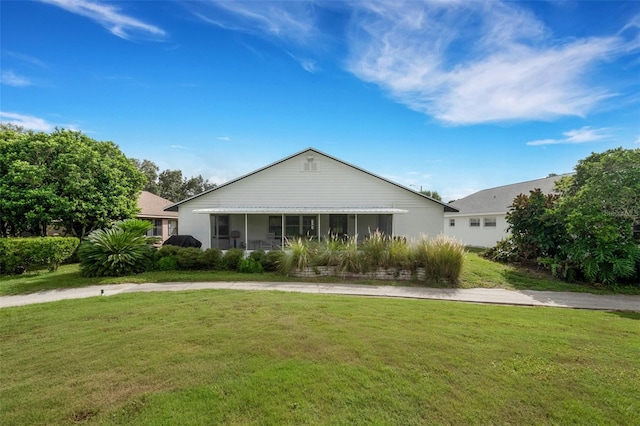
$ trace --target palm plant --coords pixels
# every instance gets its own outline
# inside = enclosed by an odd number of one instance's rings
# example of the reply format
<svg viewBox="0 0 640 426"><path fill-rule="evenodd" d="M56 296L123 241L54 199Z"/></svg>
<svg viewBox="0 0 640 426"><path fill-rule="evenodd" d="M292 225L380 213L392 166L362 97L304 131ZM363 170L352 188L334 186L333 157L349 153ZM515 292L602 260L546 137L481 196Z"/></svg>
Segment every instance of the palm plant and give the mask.
<svg viewBox="0 0 640 426"><path fill-rule="evenodd" d="M81 273L86 276L119 276L142 272L148 269L152 262L153 256L153 250L151 246L156 239L147 237L145 235L151 224L145 221L136 220L130 224L126 221L117 223L113 228L96 230L89 234L81 244L79 250ZM141 222L145 222L149 225L143 226Z"/></svg>

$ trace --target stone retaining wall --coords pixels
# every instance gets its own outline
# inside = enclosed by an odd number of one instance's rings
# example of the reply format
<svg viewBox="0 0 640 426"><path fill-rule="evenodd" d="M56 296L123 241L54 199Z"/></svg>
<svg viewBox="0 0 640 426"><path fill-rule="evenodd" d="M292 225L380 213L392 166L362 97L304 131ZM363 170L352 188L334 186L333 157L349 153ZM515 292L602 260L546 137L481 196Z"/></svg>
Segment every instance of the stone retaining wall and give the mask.
<svg viewBox="0 0 640 426"><path fill-rule="evenodd" d="M303 278L314 278L332 276L338 276L343 278L360 279L369 279L393 281L409 281L414 279L421 280L425 280L425 273L424 268L418 268L414 274L411 270L401 269L390 269L382 268L364 273L340 272L335 267L323 266L317 267L308 267L301 270L295 270L291 272L291 276Z"/></svg>

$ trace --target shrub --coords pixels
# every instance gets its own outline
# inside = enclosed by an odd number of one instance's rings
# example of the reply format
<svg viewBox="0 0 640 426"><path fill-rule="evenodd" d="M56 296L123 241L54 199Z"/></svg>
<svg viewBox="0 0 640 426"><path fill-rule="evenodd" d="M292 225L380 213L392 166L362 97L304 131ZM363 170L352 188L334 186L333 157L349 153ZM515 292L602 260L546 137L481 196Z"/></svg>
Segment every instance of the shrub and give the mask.
<svg viewBox="0 0 640 426"><path fill-rule="evenodd" d="M244 273L263 273L264 271L262 264L250 257L245 259L245 258L241 259L238 265L238 271Z"/></svg>
<svg viewBox="0 0 640 426"><path fill-rule="evenodd" d="M191 269L199 269L201 265L200 260L203 253L200 249L193 247L183 247L178 250L175 256L179 268L188 270Z"/></svg>
<svg viewBox="0 0 640 426"><path fill-rule="evenodd" d="M518 245L514 240L512 236L507 236L501 240L493 247L484 252L483 256L491 260L499 262L508 263L517 262L523 260L523 258L520 254L521 252Z"/></svg>
<svg viewBox="0 0 640 426"><path fill-rule="evenodd" d="M280 271L286 275L290 274L295 269L301 270L310 265L310 260L312 256L312 252L310 249L309 241L300 237L295 239L286 241L285 251L285 255L282 259L279 265Z"/></svg>
<svg viewBox="0 0 640 426"><path fill-rule="evenodd" d="M278 250L272 250L267 252L261 262L262 265L265 271L271 271L269 272L277 271L285 256L286 256L285 252Z"/></svg>
<svg viewBox="0 0 640 426"><path fill-rule="evenodd" d="M264 260L266 256L266 252L262 250L254 250L256 251L252 251L249 255L249 259L250 258L258 262L263 263Z"/></svg>
<svg viewBox="0 0 640 426"><path fill-rule="evenodd" d="M181 247L172 245L164 245L157 250L157 255L160 257L171 256L175 257L177 254L181 249Z"/></svg>
<svg viewBox="0 0 640 426"><path fill-rule="evenodd" d="M154 265L154 269L162 271L171 271L179 269L177 259L173 256L166 256L160 258L155 261Z"/></svg>
<svg viewBox="0 0 640 426"><path fill-rule="evenodd" d="M222 253L220 249L216 248L209 248L202 252L198 260L200 267L213 270L220 269L222 264Z"/></svg>
<svg viewBox="0 0 640 426"><path fill-rule="evenodd" d="M240 261L244 258L244 250L239 248L232 248L227 251L222 258L222 263L225 269L230 270L238 270L238 266Z"/></svg>
<svg viewBox="0 0 640 426"><path fill-rule="evenodd" d="M119 227L109 229L92 231L82 243L79 250L81 273L86 276L118 276L145 271L152 263L154 251L150 245L153 241L132 231L126 231Z"/></svg>
<svg viewBox="0 0 640 426"><path fill-rule="evenodd" d="M4 274L21 273L30 270L42 268L46 268L54 272L59 266L62 263L73 255L79 243L79 239L72 237L35 237L33 238L0 238L0 273Z"/></svg>

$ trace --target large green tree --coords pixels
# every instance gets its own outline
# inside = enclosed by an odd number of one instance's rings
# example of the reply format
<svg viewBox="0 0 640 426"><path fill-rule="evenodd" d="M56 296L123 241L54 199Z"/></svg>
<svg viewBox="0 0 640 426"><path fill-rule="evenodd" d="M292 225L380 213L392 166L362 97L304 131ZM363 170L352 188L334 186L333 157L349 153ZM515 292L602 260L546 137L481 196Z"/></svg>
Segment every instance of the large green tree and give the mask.
<svg viewBox="0 0 640 426"><path fill-rule="evenodd" d="M183 176L182 171L166 169L158 174L159 167L151 161L146 159L142 160L132 159L133 163L147 178L144 190L155 194L172 201L179 201L193 196L215 187L216 185L210 182L201 175L188 178Z"/></svg>
<svg viewBox="0 0 640 426"><path fill-rule="evenodd" d="M82 237L92 230L106 226L113 221L132 217L138 212L137 197L144 184L144 176L119 149L113 142L104 142L93 140L80 132L67 130L56 130L50 133L27 131L14 126L3 124L0 128L0 236L9 236L27 232L38 235L46 235L46 226L57 220L74 236Z"/></svg>
<svg viewBox="0 0 640 426"><path fill-rule="evenodd" d="M158 177L159 168L156 164L149 160L145 159L141 161L137 159L131 159L134 165L145 175L146 179L144 190L152 193L157 195L159 194Z"/></svg>
<svg viewBox="0 0 640 426"><path fill-rule="evenodd" d="M595 153L580 161L576 167L576 174L569 180L562 183L563 195L558 210L566 225L568 240L563 245L563 251L567 259L576 263L583 274L590 281L598 281L610 284L640 278L640 251L639 242L634 238L633 231L634 224L640 223L640 148L635 150L618 148L601 153Z"/></svg>
<svg viewBox="0 0 640 426"><path fill-rule="evenodd" d="M565 277L580 276L591 282L599 282L611 285L629 283L640 285L640 242L638 236L634 236L634 226L640 224L640 149L625 149L619 148L600 153L595 153L577 163L574 175L560 179L555 186L559 196L542 194L539 190L515 198L507 218L512 234L512 241L517 255L524 258L537 259L556 273Z"/></svg>

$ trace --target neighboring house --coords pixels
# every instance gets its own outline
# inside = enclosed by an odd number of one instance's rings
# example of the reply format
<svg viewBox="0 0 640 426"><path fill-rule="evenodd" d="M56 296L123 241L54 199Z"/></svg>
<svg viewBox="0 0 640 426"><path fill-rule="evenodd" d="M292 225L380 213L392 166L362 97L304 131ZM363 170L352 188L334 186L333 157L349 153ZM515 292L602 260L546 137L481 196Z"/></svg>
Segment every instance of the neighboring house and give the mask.
<svg viewBox="0 0 640 426"><path fill-rule="evenodd" d="M148 236L154 236L161 237L162 243L171 236L178 234L178 213L173 211L165 211L166 207L171 206L173 202L146 191L142 191L138 199L138 205L141 210L136 218L147 220L153 223L154 227L149 231Z"/></svg>
<svg viewBox="0 0 640 426"><path fill-rule="evenodd" d="M211 247L225 249L232 247L245 247L251 250L282 247L286 238L304 236L321 239L331 235L338 237L357 235L360 241L372 231L379 230L390 236L400 236L417 239L423 234L433 236L442 233L444 211L457 211L448 205L314 149L310 148L193 197L179 202L165 210L179 211L180 233L191 235L201 241L203 249Z"/></svg>
<svg viewBox="0 0 640 426"><path fill-rule="evenodd" d="M540 189L544 194L553 193L556 181L566 175L558 175L545 178L482 190L448 204L458 210L458 213L448 212L444 214L444 233L457 239L469 246L482 247L492 247L500 240L508 235L506 215L515 197L521 194L529 195L531 190Z"/></svg>

